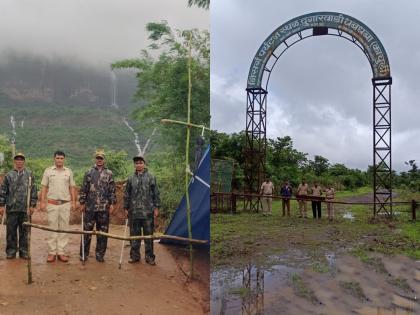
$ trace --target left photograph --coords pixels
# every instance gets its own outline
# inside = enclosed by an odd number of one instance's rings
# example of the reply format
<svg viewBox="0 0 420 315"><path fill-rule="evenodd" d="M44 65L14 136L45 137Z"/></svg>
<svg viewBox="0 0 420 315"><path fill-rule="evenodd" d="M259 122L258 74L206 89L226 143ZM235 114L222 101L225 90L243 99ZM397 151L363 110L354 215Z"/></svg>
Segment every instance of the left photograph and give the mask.
<svg viewBox="0 0 420 315"><path fill-rule="evenodd" d="M172 1L130 0L107 2L96 0L59 3L51 0L42 0L35 3L5 2L1 4L0 47L0 314L210 314L210 148L209 143L210 105L210 22L209 1L179 0Z"/></svg>

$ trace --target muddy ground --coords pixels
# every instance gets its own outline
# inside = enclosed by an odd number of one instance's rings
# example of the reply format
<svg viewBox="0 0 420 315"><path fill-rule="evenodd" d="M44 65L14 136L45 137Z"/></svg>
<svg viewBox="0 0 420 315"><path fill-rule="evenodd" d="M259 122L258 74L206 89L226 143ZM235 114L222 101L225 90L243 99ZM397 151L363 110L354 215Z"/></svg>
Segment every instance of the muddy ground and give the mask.
<svg viewBox="0 0 420 315"><path fill-rule="evenodd" d="M4 240L0 240L0 314L171 314L207 314L209 310L209 259L205 252L197 252L195 267L196 280L190 281L186 276L189 267L187 251L177 247L155 243L155 250L157 266L149 266L142 260L140 264L128 265L129 247L125 247L122 268L118 270L118 265L122 242L110 238L104 263L98 263L92 255L83 267L78 258L78 252L80 241L80 235L70 235L68 250L70 254L70 263L55 262L50 264L46 264L47 248L46 240L48 232L32 229L32 254L33 284L27 285L27 266L25 260L5 260ZM110 233L123 234L123 226L110 225ZM78 225L71 228L77 229Z"/></svg>
<svg viewBox="0 0 420 315"><path fill-rule="evenodd" d="M403 207L397 207L393 210L399 212L395 219L388 221L381 218L374 223L370 222L371 208L363 206L337 205L335 222L330 222L324 217L320 220L312 219L312 211L308 211L309 219L298 219L296 205L294 205L291 218L282 218L279 211L280 203L274 203L273 216L264 217L259 214L220 215L212 216L212 241L211 308L212 314L353 314L420 314L419 298L420 294L420 224L409 222L409 216ZM346 196L340 200L359 202L371 201L371 194L352 197Z"/></svg>

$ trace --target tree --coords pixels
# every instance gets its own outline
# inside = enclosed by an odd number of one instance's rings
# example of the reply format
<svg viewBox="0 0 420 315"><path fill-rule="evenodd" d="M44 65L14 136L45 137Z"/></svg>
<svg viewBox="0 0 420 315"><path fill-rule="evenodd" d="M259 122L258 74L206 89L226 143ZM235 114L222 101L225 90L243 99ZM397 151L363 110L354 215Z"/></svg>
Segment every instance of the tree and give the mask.
<svg viewBox="0 0 420 315"><path fill-rule="evenodd" d="M3 174L10 170L13 166L13 162L12 151L10 143L8 139L5 135L0 135L0 153L2 153L2 161L0 161L0 174Z"/></svg>
<svg viewBox="0 0 420 315"><path fill-rule="evenodd" d="M328 159L325 158L319 155L315 155L314 157L314 161L312 161L311 160L310 165L316 176L320 176L327 172L330 166Z"/></svg>
<svg viewBox="0 0 420 315"><path fill-rule="evenodd" d="M209 32L195 29L184 31L177 30L172 31L165 20L159 23L148 23L146 27L151 43L148 50L142 50L140 58L117 61L110 66L114 68L134 68L138 70L137 75L138 87L134 97L139 105L132 115L145 128L160 126L160 119L165 118L185 121L187 114L188 74L187 70L188 58L188 48L191 37L192 57L192 110L191 121L197 124L209 125L210 117L209 99L210 95L210 76L209 67L210 63ZM172 147L179 155L183 152L185 145L185 129L178 126L167 126L160 131L163 146L166 151ZM197 130L191 130L193 138L198 136L201 132ZM152 51L159 52L158 57L152 57Z"/></svg>
<svg viewBox="0 0 420 315"><path fill-rule="evenodd" d="M193 5L195 5L200 8L204 8L204 9L208 10L210 5L210 0L188 0L188 6L191 7Z"/></svg>

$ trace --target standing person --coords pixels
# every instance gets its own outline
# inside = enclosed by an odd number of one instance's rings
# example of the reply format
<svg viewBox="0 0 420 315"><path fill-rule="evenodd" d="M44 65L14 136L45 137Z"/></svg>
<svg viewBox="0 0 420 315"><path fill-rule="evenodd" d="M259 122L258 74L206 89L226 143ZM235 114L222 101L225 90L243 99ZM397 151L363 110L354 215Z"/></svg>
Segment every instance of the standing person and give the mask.
<svg viewBox="0 0 420 315"><path fill-rule="evenodd" d="M23 224L27 219L27 206L28 191L30 191L30 206L29 211L32 214L36 206L37 200L37 192L32 173L29 169L25 168L25 156L21 153L14 155L14 169L7 173L1 186L0 193L0 214L4 215L6 205L7 219L6 224L7 234L6 238L7 240L6 251L7 259L12 259L16 258L16 253L19 252L19 257L23 259L28 259L28 229ZM31 187L29 187L29 179L31 179ZM19 230L19 243L18 238L17 230Z"/></svg>
<svg viewBox="0 0 420 315"><path fill-rule="evenodd" d="M305 179L302 179L302 181L299 185L298 187L297 194L296 194L298 199L299 211L300 213L299 218L303 218L301 217L307 218L307 201L304 199L308 194L308 184L307 184ZM302 196L305 197L303 198L298 198Z"/></svg>
<svg viewBox="0 0 420 315"><path fill-rule="evenodd" d="M321 219L321 200L312 200L312 204L313 218L316 218ZM316 199L320 199L322 192L321 186L316 182L315 182L313 187L311 189L311 196L315 197Z"/></svg>
<svg viewBox="0 0 420 315"><path fill-rule="evenodd" d="M141 156L135 156L133 159L135 169L135 173L128 178L125 189L124 200L124 209L126 214L129 218L130 226L130 236L137 236L142 234L141 231L143 228L143 235L153 235L154 225L154 219L158 217L159 212L160 202L159 191L157 186L155 177L149 172L145 166L146 160ZM155 256L153 250L153 239L144 240L145 244L145 262L151 265L155 265ZM140 250L141 240L132 240L131 245L130 258L129 263L138 263L140 260Z"/></svg>
<svg viewBox="0 0 420 315"><path fill-rule="evenodd" d="M270 178L267 174L265 182L262 183L260 190L260 194L261 194L265 195L261 199L263 215L269 214L270 216L272 213L272 198L271 196L273 195L274 187L273 183L270 180Z"/></svg>
<svg viewBox="0 0 420 315"><path fill-rule="evenodd" d="M334 213L333 204L331 201L333 201L335 197L335 191L332 185L333 184L328 184L327 188L325 191L325 195L327 206L328 215L329 221L332 221L334 217Z"/></svg>
<svg viewBox="0 0 420 315"><path fill-rule="evenodd" d="M292 188L289 183L289 181L285 181L282 186L281 189L280 194L283 198L282 199L282 216L284 217L286 214L285 210L287 209L287 216L290 217L290 199L292 195Z"/></svg>
<svg viewBox="0 0 420 315"><path fill-rule="evenodd" d="M104 232L108 232L109 226L109 216L113 213L116 202L115 185L111 171L105 167L105 154L103 150L100 150L95 153L95 165L85 174L79 195L79 200L84 218L84 225L83 229L86 231L92 231L96 223L96 230ZM101 236L97 236L95 255L97 262L104 262L104 257L107 246L107 237ZM84 255L82 255L82 241L80 245L80 260L88 260L92 235L84 235Z"/></svg>
<svg viewBox="0 0 420 315"><path fill-rule="evenodd" d="M41 184L41 201L40 206L41 210L47 209L49 227L55 229L68 229L69 225L70 210L76 208L75 185L72 170L64 166L65 158L65 153L57 150L54 154L54 166L47 168L44 172ZM47 261L50 263L55 261L57 256L61 262L68 262L68 256L65 251L65 248L68 243L68 235L64 233L58 233L52 232L49 236L48 241L49 251Z"/></svg>

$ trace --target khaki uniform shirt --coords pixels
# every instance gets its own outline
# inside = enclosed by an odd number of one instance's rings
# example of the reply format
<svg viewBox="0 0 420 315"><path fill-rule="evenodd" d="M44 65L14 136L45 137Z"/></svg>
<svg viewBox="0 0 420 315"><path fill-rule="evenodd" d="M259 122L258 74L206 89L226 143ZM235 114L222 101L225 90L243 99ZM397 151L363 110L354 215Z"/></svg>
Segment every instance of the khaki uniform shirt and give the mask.
<svg viewBox="0 0 420 315"><path fill-rule="evenodd" d="M334 188L328 188L325 190L326 198L327 199L334 199L335 195L335 191Z"/></svg>
<svg viewBox="0 0 420 315"><path fill-rule="evenodd" d="M271 195L273 194L274 186L272 182L270 181L268 182L263 182L263 183L260 190L263 194L267 195Z"/></svg>
<svg viewBox="0 0 420 315"><path fill-rule="evenodd" d="M308 184L303 184L305 185L299 184L298 188L297 195L308 195Z"/></svg>
<svg viewBox="0 0 420 315"><path fill-rule="evenodd" d="M316 186L318 187L313 186L312 189L312 196L321 196L322 194L321 186Z"/></svg>
<svg viewBox="0 0 420 315"><path fill-rule="evenodd" d="M43 177L41 183L42 186L47 186L48 190L47 198L55 200L69 201L71 200L70 187L75 186L73 175L71 169L64 167L60 170L54 166L47 168L44 172Z"/></svg>

